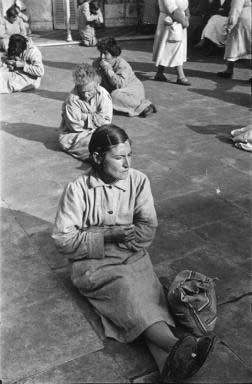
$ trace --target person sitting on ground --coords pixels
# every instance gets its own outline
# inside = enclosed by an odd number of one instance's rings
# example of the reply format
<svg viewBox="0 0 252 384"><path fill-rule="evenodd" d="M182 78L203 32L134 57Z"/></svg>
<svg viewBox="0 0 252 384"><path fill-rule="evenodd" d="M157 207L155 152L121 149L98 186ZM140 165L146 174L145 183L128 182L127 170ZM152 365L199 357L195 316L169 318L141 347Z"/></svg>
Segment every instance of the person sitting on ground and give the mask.
<svg viewBox="0 0 252 384"><path fill-rule="evenodd" d="M111 123L113 111L112 101L110 95L104 88L100 86L100 77L93 66L89 64L84 63L77 66L73 73L73 75L75 86L63 104L62 109L62 120L60 129L59 142L62 149L73 156L83 161L87 157L88 151L87 149L90 138L94 130L102 125Z"/></svg>
<svg viewBox="0 0 252 384"><path fill-rule="evenodd" d="M97 2L90 0L78 0L78 27L81 39L81 44L84 46L96 46L97 42L95 28L99 26L103 23L103 16Z"/></svg>
<svg viewBox="0 0 252 384"><path fill-rule="evenodd" d="M226 41L224 58L226 59L227 63L227 67L225 71L216 73L218 76L224 78L232 78L234 70L235 62L240 59L247 59L251 58L252 49L251 20L251 0L232 0L231 4L231 8L228 19L227 26L227 41Z"/></svg>
<svg viewBox="0 0 252 384"><path fill-rule="evenodd" d="M41 52L39 50L34 44L25 37L19 34L15 34L10 37L7 55L2 58L2 66L0 69L0 93L8 93L38 89L44 74L44 69Z"/></svg>
<svg viewBox="0 0 252 384"><path fill-rule="evenodd" d="M232 139L234 143L237 148L242 149L246 151L252 152L252 124L249 125L240 129L236 129L232 131L231 132Z"/></svg>
<svg viewBox="0 0 252 384"><path fill-rule="evenodd" d="M174 322L168 307L163 287L155 273L147 249L153 240L157 225L157 219L149 181L146 175L131 167L131 141L124 130L114 125L103 125L93 133L89 145L90 168L82 175L66 186L59 203L52 236L59 251L68 255L72 267L71 278L73 283L92 305L100 317L107 337L113 338L119 342L128 343L141 336L145 339L159 366L165 383L171 378L172 372L179 374L179 378L188 377L197 371L206 359L213 342L212 337L201 337L197 339L191 335L179 340L174 335Z"/></svg>
<svg viewBox="0 0 252 384"><path fill-rule="evenodd" d="M215 47L224 47L227 35L226 29L226 25L228 20L228 15L230 10L231 0L224 0L221 6L216 12L216 14L211 17L208 21L202 32L201 39L199 43L194 48L205 50L205 54L209 55L213 52Z"/></svg>
<svg viewBox="0 0 252 384"><path fill-rule="evenodd" d="M8 49L9 41L11 35L15 34L19 34L24 36L28 35L24 24L22 19L18 16L18 11L15 5L12 5L6 12L6 16L1 18L0 23L0 50L4 51L5 53Z"/></svg>
<svg viewBox="0 0 252 384"><path fill-rule="evenodd" d="M189 26L189 20L190 16L188 6L188 0L159 0L159 11L160 11L153 47L153 60L157 68L157 71L154 79L157 81L167 82L168 81L164 73L166 67L175 67L177 75L177 79L176 83L180 85L187 86L191 85L184 72L183 66L187 59L187 29Z"/></svg>
<svg viewBox="0 0 252 384"><path fill-rule="evenodd" d="M25 26L26 30L26 35L29 36L31 35L31 24L30 17L28 16L26 7L22 0L16 0L15 2L15 6L18 12L18 17L21 18Z"/></svg>
<svg viewBox="0 0 252 384"><path fill-rule="evenodd" d="M143 84L136 76L128 62L121 57L121 49L114 38L110 37L98 41L97 47L100 52L100 59L95 60L93 64L100 74L102 78L102 86L108 90L111 95L113 103L113 107L115 111L124 113L130 116L138 116L145 117L152 113L156 113L156 108L150 101L145 98L145 92Z"/></svg>

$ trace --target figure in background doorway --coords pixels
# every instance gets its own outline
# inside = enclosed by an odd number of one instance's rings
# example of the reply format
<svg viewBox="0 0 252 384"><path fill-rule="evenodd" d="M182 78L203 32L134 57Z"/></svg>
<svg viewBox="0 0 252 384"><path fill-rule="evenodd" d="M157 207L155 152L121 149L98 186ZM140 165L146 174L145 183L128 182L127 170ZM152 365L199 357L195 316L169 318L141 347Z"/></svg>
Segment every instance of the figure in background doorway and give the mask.
<svg viewBox="0 0 252 384"><path fill-rule="evenodd" d="M62 149L73 156L83 161L88 156L88 146L90 138L94 130L102 125L111 123L113 111L112 102L110 95L104 88L100 86L100 77L93 66L85 63L84 63L76 67L73 75L75 86L63 104L62 109L62 120L60 128L61 132L59 136L59 142Z"/></svg>
<svg viewBox="0 0 252 384"><path fill-rule="evenodd" d="M102 78L102 85L111 94L114 110L120 112L124 113L130 116L138 116L145 117L153 113L156 113L156 108L150 101L145 98L145 92L143 84L136 76L129 63L121 57L121 49L114 38L110 37L102 39L98 42L97 47L100 52L100 58L94 61L93 65L96 67Z"/></svg>
<svg viewBox="0 0 252 384"><path fill-rule="evenodd" d="M81 39L81 44L85 46L96 46L97 42L95 29L103 24L103 16L99 6L98 2L93 0L78 0L78 27Z"/></svg>
<svg viewBox="0 0 252 384"><path fill-rule="evenodd" d="M175 67L177 74L177 84L186 86L191 85L184 73L183 66L187 59L187 29L189 25L189 17L188 0L159 0L159 8L160 12L154 41L153 52L153 60L157 67L157 72L155 78L156 81L162 81L167 82L167 78L164 74L165 67Z"/></svg>
<svg viewBox="0 0 252 384"><path fill-rule="evenodd" d="M0 69L0 93L9 93L21 91L25 91L39 88L43 74L44 76L44 69L41 52L39 50L32 42L22 35L15 34L10 37L7 55L2 57L2 65Z"/></svg>
<svg viewBox="0 0 252 384"><path fill-rule="evenodd" d="M18 11L15 5L12 5L6 12L6 16L0 19L0 50L5 51L5 53L8 49L10 36L14 34L19 34L25 36L27 35L27 33L25 25L23 21L19 16L18 18Z"/></svg>

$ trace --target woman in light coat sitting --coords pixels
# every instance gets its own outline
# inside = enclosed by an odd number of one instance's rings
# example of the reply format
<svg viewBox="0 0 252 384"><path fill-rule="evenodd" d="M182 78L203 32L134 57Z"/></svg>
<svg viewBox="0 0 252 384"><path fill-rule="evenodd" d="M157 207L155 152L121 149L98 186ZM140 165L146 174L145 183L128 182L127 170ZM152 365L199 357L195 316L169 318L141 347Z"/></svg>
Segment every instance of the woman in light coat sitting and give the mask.
<svg viewBox="0 0 252 384"><path fill-rule="evenodd" d="M124 113L130 116L136 116L145 117L152 113L156 113L156 107L150 101L145 98L145 92L143 84L136 76L129 63L121 57L121 49L114 38L110 37L98 41L97 47L100 52L100 58L96 60L93 64L96 67L102 78L102 86L108 90L112 98L114 110L120 112Z"/></svg>
<svg viewBox="0 0 252 384"><path fill-rule="evenodd" d="M187 336L179 340L174 335L174 322L169 311L164 290L154 271L147 249L154 238L157 225L157 219L149 181L146 175L131 167L132 152L130 139L124 130L114 125L103 125L93 133L89 145L91 168L67 185L60 200L53 232L53 237L60 252L68 255L71 265L71 280L80 292L92 305L100 317L106 336L123 343L129 343L141 336L145 339L156 360L165 383L175 378L179 380L192 375L202 366L209 352L213 341L212 337L201 337Z"/></svg>
<svg viewBox="0 0 252 384"><path fill-rule="evenodd" d="M8 93L31 90L39 88L44 73L44 69L41 52L39 50L32 42L22 35L15 34L10 37L7 55L2 58L2 65L0 69L0 93Z"/></svg>
<svg viewBox="0 0 252 384"><path fill-rule="evenodd" d="M60 128L59 143L61 148L65 151L78 159L83 160L87 157L88 151L88 144L94 130L102 125L111 123L113 111L112 102L110 95L104 88L100 86L100 77L93 66L84 62L76 68L73 75L75 86L63 104L62 109L62 120Z"/></svg>

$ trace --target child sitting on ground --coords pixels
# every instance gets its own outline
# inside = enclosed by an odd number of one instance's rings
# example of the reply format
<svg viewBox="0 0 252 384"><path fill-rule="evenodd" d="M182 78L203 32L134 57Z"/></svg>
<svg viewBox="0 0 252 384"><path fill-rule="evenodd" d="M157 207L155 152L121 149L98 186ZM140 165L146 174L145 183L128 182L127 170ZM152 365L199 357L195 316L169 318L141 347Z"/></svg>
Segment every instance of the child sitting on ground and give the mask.
<svg viewBox="0 0 252 384"><path fill-rule="evenodd" d="M98 2L90 0L78 0L78 27L81 39L81 44L85 46L96 46L97 42L95 28L103 23L103 16L99 7Z"/></svg>

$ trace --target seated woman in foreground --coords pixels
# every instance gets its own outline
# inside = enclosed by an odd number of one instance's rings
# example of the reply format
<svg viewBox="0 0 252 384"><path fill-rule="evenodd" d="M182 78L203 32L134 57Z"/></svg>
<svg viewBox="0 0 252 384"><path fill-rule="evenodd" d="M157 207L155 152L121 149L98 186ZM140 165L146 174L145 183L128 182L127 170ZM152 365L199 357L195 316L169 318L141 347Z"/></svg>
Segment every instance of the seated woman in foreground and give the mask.
<svg viewBox="0 0 252 384"><path fill-rule="evenodd" d="M195 373L205 361L212 344L212 339L208 337L195 338L191 335L179 340L173 335L174 322L169 311L164 291L155 273L147 250L155 235L157 220L149 181L146 175L131 167L131 141L124 130L114 125L103 125L93 133L89 145L91 167L88 171L66 186L59 204L53 234L56 245L60 252L68 255L72 265L71 277L74 284L93 306L101 318L105 331L105 335L123 343L130 343L142 334L155 358L165 381L179 373L179 378L188 377Z"/></svg>
<svg viewBox="0 0 252 384"><path fill-rule="evenodd" d="M41 52L39 50L33 43L23 36L18 34L15 34L10 37L8 49L6 57L2 57L2 65L0 69L0 93L9 93L21 91L25 91L39 88L43 74L44 76L44 69Z"/></svg>
<svg viewBox="0 0 252 384"><path fill-rule="evenodd" d="M24 36L28 35L27 34L27 31L25 25L20 17L18 17L18 13L19 13L17 8L14 4L6 11L6 15L5 17L1 17L0 22L0 50L2 50L6 52L8 48L10 36L14 34L20 34Z"/></svg>
<svg viewBox="0 0 252 384"><path fill-rule="evenodd" d="M76 67L73 75L75 86L63 104L62 109L62 120L60 128L61 132L59 136L59 142L62 149L78 159L83 160L88 156L88 144L94 130L102 125L111 123L113 112L112 100L109 94L104 88L100 86L100 77L93 66L85 63L84 63Z"/></svg>
<svg viewBox="0 0 252 384"><path fill-rule="evenodd" d="M142 83L136 76L128 62L120 57L121 49L117 44L116 39L109 37L111 38L105 38L97 42L97 47L100 52L100 58L95 61L94 65L102 76L102 86L108 90L111 94L114 110L125 113L130 116L138 116L145 117L150 114L156 112L156 108L149 100L145 99L145 91Z"/></svg>

